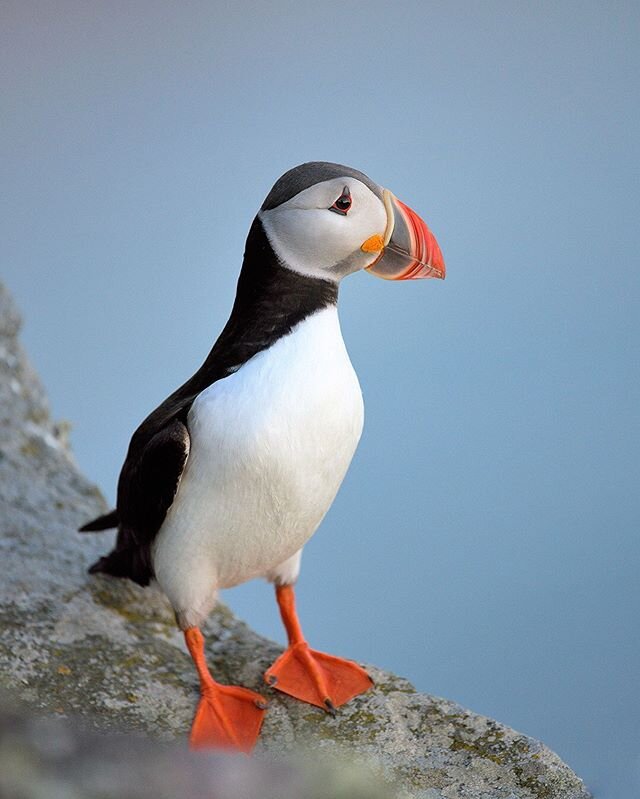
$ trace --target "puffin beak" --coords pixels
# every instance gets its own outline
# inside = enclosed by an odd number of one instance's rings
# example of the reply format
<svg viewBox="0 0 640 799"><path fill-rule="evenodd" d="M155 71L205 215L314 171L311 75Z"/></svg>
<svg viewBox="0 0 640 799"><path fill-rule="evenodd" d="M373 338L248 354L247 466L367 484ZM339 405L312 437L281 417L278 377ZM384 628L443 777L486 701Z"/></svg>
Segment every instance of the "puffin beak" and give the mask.
<svg viewBox="0 0 640 799"><path fill-rule="evenodd" d="M437 278L444 279L446 271L443 256L437 241L423 220L410 208L399 200L389 191L384 188L383 197L387 215L387 225L384 236L373 236L362 244L361 249L366 252L381 251L378 259L366 269L374 275L389 280L404 280L422 278Z"/></svg>

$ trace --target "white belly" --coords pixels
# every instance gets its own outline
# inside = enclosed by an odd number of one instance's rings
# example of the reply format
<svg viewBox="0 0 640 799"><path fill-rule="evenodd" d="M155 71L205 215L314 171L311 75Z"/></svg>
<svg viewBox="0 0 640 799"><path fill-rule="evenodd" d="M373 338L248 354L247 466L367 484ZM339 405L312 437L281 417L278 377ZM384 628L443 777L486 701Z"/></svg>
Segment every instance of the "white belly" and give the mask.
<svg viewBox="0 0 640 799"><path fill-rule="evenodd" d="M191 445L188 461L174 502L156 539L153 552L156 577L179 615L206 614L214 602L217 589L231 586L265 574L298 551L314 532L333 501L355 451L363 426L363 406L360 388L342 339L335 306L310 316L268 350L257 354L234 374L205 390L195 401L188 416Z"/></svg>

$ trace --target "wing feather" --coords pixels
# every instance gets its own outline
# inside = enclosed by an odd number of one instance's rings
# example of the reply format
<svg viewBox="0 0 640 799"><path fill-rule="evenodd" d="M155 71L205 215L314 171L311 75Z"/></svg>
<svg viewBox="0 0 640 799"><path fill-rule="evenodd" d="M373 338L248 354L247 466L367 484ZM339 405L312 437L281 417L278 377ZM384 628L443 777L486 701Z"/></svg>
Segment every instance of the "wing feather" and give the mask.
<svg viewBox="0 0 640 799"><path fill-rule="evenodd" d="M103 572L119 577L128 577L142 585L147 585L153 576L151 557L151 545L173 502L189 455L190 439L187 427L181 420L174 418L141 445L134 435L119 479L117 510L119 525L115 548L91 566L90 573Z"/></svg>

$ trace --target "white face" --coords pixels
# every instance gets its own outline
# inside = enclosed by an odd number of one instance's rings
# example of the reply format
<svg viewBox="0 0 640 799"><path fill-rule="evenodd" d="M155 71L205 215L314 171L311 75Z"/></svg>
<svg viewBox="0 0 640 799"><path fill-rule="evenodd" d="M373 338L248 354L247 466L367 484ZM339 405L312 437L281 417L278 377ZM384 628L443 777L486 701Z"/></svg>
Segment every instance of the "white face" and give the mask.
<svg viewBox="0 0 640 799"><path fill-rule="evenodd" d="M301 192L276 208L260 212L259 217L275 253L282 265L301 274L337 281L346 275L371 265L379 257L379 252L364 252L361 248L364 242L376 235L383 236L387 222L387 215L383 201L361 182L354 177L344 177L318 183ZM339 198L349 195L351 202L345 214L330 209Z"/></svg>

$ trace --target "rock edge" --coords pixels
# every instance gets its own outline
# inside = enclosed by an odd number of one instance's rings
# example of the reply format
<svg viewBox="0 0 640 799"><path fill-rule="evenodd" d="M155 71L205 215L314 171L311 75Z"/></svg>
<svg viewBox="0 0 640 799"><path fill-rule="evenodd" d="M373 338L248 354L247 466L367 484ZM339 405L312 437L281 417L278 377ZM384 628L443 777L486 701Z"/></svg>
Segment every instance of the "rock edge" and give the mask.
<svg viewBox="0 0 640 799"><path fill-rule="evenodd" d="M48 717L75 717L97 731L142 733L151 738L181 741L170 750L177 763L185 762L184 743L198 694L195 674L166 601L155 589L143 590L128 582L86 575L87 565L110 546L113 533L83 536L74 533L79 524L106 509L99 491L78 472L66 439L67 426L51 421L45 394L19 343L20 318L8 293L0 283L0 551L4 571L0 587L0 686L33 712ZM235 681L268 695L269 707L257 752L257 761L272 760L302 747L313 752L370 765L405 796L438 799L586 799L590 797L580 779L545 745L443 699L418 693L407 680L368 666L377 688L340 709L336 718L265 688L261 676L281 650L220 606L205 627L210 664L223 681ZM134 774L135 760L124 769ZM4 749L0 745L0 773Z"/></svg>

